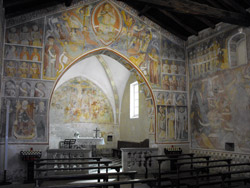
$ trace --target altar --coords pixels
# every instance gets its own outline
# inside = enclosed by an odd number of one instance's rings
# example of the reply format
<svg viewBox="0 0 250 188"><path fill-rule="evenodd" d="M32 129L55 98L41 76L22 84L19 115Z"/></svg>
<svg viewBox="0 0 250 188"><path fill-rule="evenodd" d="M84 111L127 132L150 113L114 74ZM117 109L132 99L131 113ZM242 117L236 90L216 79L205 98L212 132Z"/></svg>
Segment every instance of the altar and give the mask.
<svg viewBox="0 0 250 188"><path fill-rule="evenodd" d="M105 145L105 143L104 138L100 138L86 137L79 137L74 139L76 140L75 145L75 146L80 149L82 149L87 148L92 150L92 156L96 156L96 146L99 145Z"/></svg>
<svg viewBox="0 0 250 188"><path fill-rule="evenodd" d="M89 146L96 145L94 146L99 145L103 145L105 144L104 139L105 138L101 138L85 137L78 137L80 138L75 138L76 142L75 144L78 146Z"/></svg>

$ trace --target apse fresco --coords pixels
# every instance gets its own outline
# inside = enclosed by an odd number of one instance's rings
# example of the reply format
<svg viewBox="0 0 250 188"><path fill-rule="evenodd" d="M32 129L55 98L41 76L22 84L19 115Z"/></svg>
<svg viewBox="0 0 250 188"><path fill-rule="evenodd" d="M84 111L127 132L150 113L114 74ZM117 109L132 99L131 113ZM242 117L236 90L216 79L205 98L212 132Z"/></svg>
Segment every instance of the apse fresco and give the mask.
<svg viewBox="0 0 250 188"><path fill-rule="evenodd" d="M53 95L51 105L51 112L57 116L55 117L61 117L56 119L56 122L52 122L56 118L53 118L51 123L97 123L101 124L108 123L114 123L113 116L113 111L108 99L101 89L94 84L90 81L81 77L77 77L64 82L60 87L56 89Z"/></svg>
<svg viewBox="0 0 250 188"><path fill-rule="evenodd" d="M230 67L230 63L227 57L232 54L227 54L227 42L230 37L236 33L233 32L226 32L216 37L201 43L197 45L198 50L203 44L207 44L199 53L204 55L194 56L190 59L190 74L193 79L190 83L190 98L191 110L190 115L191 120L192 148L212 149L225 150L228 143L234 145L234 150L237 152L250 152L250 105L250 65L240 65L234 68ZM201 62L198 64L192 64L194 59L193 57ZM194 55L193 51L188 53ZM223 36L228 38L226 39L222 38ZM194 79L199 77L201 79ZM215 40L219 40L216 43Z"/></svg>

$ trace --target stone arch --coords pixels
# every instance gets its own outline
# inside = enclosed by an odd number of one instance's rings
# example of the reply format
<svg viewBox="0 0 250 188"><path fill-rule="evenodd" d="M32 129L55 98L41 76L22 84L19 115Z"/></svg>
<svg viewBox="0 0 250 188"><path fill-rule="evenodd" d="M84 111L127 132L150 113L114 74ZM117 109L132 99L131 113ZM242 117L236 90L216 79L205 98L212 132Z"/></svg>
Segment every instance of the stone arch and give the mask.
<svg viewBox="0 0 250 188"><path fill-rule="evenodd" d="M126 65L130 65L125 67L129 70L136 71L139 76L140 76L142 80L141 81L145 83L150 93L152 99L154 111L155 115L154 113L154 134L156 134L157 121L157 110L156 103L153 92L152 88L149 82L141 70L128 58L119 52L110 48L106 47L101 47L89 51L83 54L71 62L61 73L56 79L50 94L48 106L48 116L47 120L48 126L50 121L50 119L49 119L51 100L57 85L59 81L66 72L76 63L89 57L97 55L102 55L100 54L106 55L114 59L120 63L121 64ZM48 133L49 131L49 126L48 127ZM156 140L156 135L155 136L155 142Z"/></svg>

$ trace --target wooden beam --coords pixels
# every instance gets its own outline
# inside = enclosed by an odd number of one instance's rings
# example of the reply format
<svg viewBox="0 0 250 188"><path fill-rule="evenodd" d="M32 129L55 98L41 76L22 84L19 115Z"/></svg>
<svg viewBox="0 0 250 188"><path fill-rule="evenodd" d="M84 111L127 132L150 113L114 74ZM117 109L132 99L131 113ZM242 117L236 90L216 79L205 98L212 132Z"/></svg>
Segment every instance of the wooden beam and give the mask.
<svg viewBox="0 0 250 188"><path fill-rule="evenodd" d="M248 0L243 0L245 4L248 4L246 5L250 6L250 1Z"/></svg>
<svg viewBox="0 0 250 188"><path fill-rule="evenodd" d="M206 0L206 2L207 2L211 5L213 6L211 7L220 8L218 9L223 9L223 8L220 4L213 0Z"/></svg>
<svg viewBox="0 0 250 188"><path fill-rule="evenodd" d="M155 23L157 24L168 31L181 39L186 41L187 40L187 36L185 36L182 34L178 32L176 32L178 31L172 28L174 27L170 26L166 25L168 24L163 24L163 23L159 21L160 20L154 17L150 14L149 13L145 13L144 16L145 16Z"/></svg>
<svg viewBox="0 0 250 188"><path fill-rule="evenodd" d="M171 13L166 11L166 10L159 9L159 11L174 21L181 27L185 30L193 35L198 35L198 32L187 25L182 21Z"/></svg>
<svg viewBox="0 0 250 188"><path fill-rule="evenodd" d="M155 6L162 8L164 7L166 9L170 11L177 12L185 14L196 15L204 16L217 19L220 21L227 23L239 25L244 26L250 26L250 16L239 13L232 12L208 6L208 5L198 3L188 0L138 0L134 0L134 2L137 2L146 3L150 5Z"/></svg>
<svg viewBox="0 0 250 188"><path fill-rule="evenodd" d="M220 3L222 3L229 6L236 11L242 13L243 14L247 14L248 12L241 6L233 0L220 0Z"/></svg>
<svg viewBox="0 0 250 188"><path fill-rule="evenodd" d="M167 25L168 24L165 24L155 17L150 14L149 15L149 11L146 11L143 15L164 29L165 29L174 35L185 41L186 41L188 37L182 34L176 30L172 27ZM136 9L135 3L134 0L124 0L124 1L127 5Z"/></svg>
<svg viewBox="0 0 250 188"><path fill-rule="evenodd" d="M70 6L73 0L65 0L65 6L68 7Z"/></svg>
<svg viewBox="0 0 250 188"><path fill-rule="evenodd" d="M21 6L17 7L16 6L14 7L10 7L5 9L5 17L8 18L9 18L17 16L31 12L38 10L44 9L50 7L55 6L61 3L64 3L57 0L51 0L50 2L46 1L43 3L38 3L31 5L30 5L26 7Z"/></svg>
<svg viewBox="0 0 250 188"><path fill-rule="evenodd" d="M209 20L205 18L199 16L195 16L195 18L199 20L209 27L213 29L215 28L215 24L213 23Z"/></svg>
<svg viewBox="0 0 250 188"><path fill-rule="evenodd" d="M149 10L150 10L151 7L147 5L145 5L143 9L140 11L138 15L141 16L147 12Z"/></svg>
<svg viewBox="0 0 250 188"><path fill-rule="evenodd" d="M30 4L28 3L32 4L33 1L31 0L3 0L3 8L14 7L12 6L17 6L25 4Z"/></svg>

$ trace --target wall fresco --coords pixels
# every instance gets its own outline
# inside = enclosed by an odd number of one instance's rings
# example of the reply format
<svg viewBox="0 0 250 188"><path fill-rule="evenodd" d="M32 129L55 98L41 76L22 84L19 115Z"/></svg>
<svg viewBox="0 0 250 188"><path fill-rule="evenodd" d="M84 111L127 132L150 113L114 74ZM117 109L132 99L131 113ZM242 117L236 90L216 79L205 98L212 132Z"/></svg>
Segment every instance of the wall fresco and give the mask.
<svg viewBox="0 0 250 188"><path fill-rule="evenodd" d="M228 58L231 52L228 52L228 42L231 37L237 33L237 29L219 34L212 38L199 43L193 47L189 54L193 55L189 60L190 64L190 73L192 80L190 83L191 110L190 114L192 139L192 147L194 148L213 149L226 150L226 143L234 144L234 151L239 152L249 152L249 128L250 120L249 116L250 108L250 96L249 89L250 69L249 65L239 64L240 66L230 65ZM194 55L194 53L193 49L198 49L199 54ZM194 59L198 60L199 63L194 64Z"/></svg>
<svg viewBox="0 0 250 188"><path fill-rule="evenodd" d="M178 93L172 92L156 91L158 92L154 92L156 98L157 106L158 121L157 132L157 139L159 142L174 141L188 141L188 124L187 105L186 100L187 102L187 93Z"/></svg>
<svg viewBox="0 0 250 188"><path fill-rule="evenodd" d="M85 4L81 3L73 8L67 10L63 9L47 15L42 12L43 18L41 18L23 23L17 19L11 19L6 29L5 42L3 74L5 82L3 93L4 97L21 98L30 97L33 99L48 98L52 87L47 87L47 82L53 83L58 77L71 63L75 59L86 52L101 47L106 46L116 50L131 60L143 73L150 83L153 89L162 89L162 91L170 90L176 92L185 93L186 89L186 73L184 49L183 43L179 40L173 40L173 37L164 36L160 29L148 20L136 17L134 10L126 6L118 6L116 2L105 0L103 1L92 1ZM151 114L151 119L150 134L156 131L153 119L156 118ZM131 71L132 66L125 62L124 65ZM166 72L167 64L173 72ZM28 80L20 82L20 78ZM151 103L149 106L152 106L152 99L150 99ZM27 21L30 18L24 17Z"/></svg>
<svg viewBox="0 0 250 188"><path fill-rule="evenodd" d="M55 122L51 118L51 123L80 123L84 123L88 122L93 123L113 123L114 121L113 115L113 111L108 99L102 90L90 81L81 77L76 77L64 83L57 89L55 91L52 98L51 107L51 112L57 115L57 117L62 117L60 122L60 120Z"/></svg>
<svg viewBox="0 0 250 188"><path fill-rule="evenodd" d="M233 29L226 32L223 32L217 35L195 45L187 49L190 71L190 79L195 79L204 78L217 72L228 69L232 67L237 67L237 59L236 48L237 42L241 42L241 41L245 42L244 46L242 46L241 51L245 51L244 54L240 53L241 56L245 56L243 62L238 61L239 66L247 63L246 51L246 39L245 35L243 31L238 31L237 29ZM233 37L233 40L230 38ZM238 60L240 59L238 56ZM235 34L240 33L237 35Z"/></svg>
<svg viewBox="0 0 250 188"><path fill-rule="evenodd" d="M13 99L15 98L5 98L2 102L2 110L1 114L3 118L1 121L2 125L6 124L6 102L8 99L11 103L9 117L9 143L20 143L41 142L47 142L47 128L46 124L47 115L46 111L47 105L47 100L38 100L27 98ZM5 133L5 125L2 129L1 136L3 137Z"/></svg>

